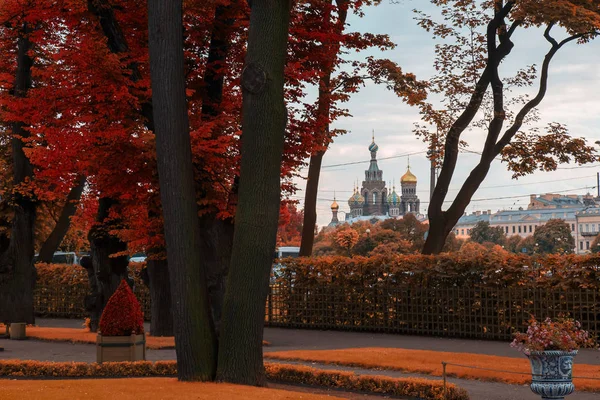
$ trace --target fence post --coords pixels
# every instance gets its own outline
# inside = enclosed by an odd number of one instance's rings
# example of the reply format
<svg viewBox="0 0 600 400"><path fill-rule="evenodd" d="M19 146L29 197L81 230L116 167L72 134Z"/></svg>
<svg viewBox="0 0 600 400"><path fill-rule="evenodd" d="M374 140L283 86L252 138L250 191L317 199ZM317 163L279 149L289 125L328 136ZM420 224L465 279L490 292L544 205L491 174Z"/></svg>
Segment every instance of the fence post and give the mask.
<svg viewBox="0 0 600 400"><path fill-rule="evenodd" d="M443 370L442 374L443 378L443 382L444 400L448 399L447 398L447 394L446 379L446 367L447 363L443 361L442 362Z"/></svg>
<svg viewBox="0 0 600 400"><path fill-rule="evenodd" d="M269 290L267 299L268 309L268 325L271 325L273 316L273 291L274 287L273 285L269 285Z"/></svg>

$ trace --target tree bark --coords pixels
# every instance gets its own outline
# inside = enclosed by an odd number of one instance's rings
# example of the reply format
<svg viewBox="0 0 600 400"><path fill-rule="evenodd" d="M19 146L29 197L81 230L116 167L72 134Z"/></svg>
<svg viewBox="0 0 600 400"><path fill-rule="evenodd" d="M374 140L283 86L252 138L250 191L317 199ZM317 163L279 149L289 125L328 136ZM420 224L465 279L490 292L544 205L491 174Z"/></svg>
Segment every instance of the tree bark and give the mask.
<svg viewBox="0 0 600 400"><path fill-rule="evenodd" d="M310 161L305 192L304 209L304 216L302 229L301 244L299 254L302 257L309 257L312 253L315 237L315 229L317 217L316 209L318 189L322 161L325 151L319 151L311 156Z"/></svg>
<svg viewBox="0 0 600 400"><path fill-rule="evenodd" d="M14 199L14 216L9 244L7 249L0 257L0 321L5 323L18 322L34 323L33 293L36 277L35 269L33 265L34 247L34 229L36 214L36 204L31 195L17 192ZM22 28L17 43L17 68L14 89L14 97L25 98L32 85L32 71L33 61L29 54L32 46L28 36L33 30L25 23ZM22 122L12 123L13 178L15 187L33 178L33 169L29 160L23 150L25 146L23 139L28 138L30 134Z"/></svg>
<svg viewBox="0 0 600 400"><path fill-rule="evenodd" d="M247 54L241 80L243 92L243 138L241 150L241 161L239 199L235 218L236 222L230 268L224 305L220 340L217 380L254 385L265 385L262 346L265 305L269 284L269 278L278 224L280 196L280 168L283 150L286 116L283 87L290 9L290 2L286 0L252 0Z"/></svg>
<svg viewBox="0 0 600 400"><path fill-rule="evenodd" d="M100 199L96 223L91 228L88 235L88 239L90 243L91 257L93 272L96 278L96 289L95 298L96 306L90 316L91 320L95 322L99 320L106 303L118 287L122 279L128 280L128 257L124 255L116 257L112 257L113 254L125 252L128 246L117 237L109 233L116 225L115 221L111 221L109 218L110 209L117 204L115 200L106 197Z"/></svg>
<svg viewBox="0 0 600 400"><path fill-rule="evenodd" d="M198 213L195 192L185 88L182 15L183 1L148 0L150 62L158 167L171 290L178 373L179 380L210 380L214 378L216 363L215 339L211 320L205 270L201 270L200 230L197 217Z"/></svg>
<svg viewBox="0 0 600 400"><path fill-rule="evenodd" d="M151 316L150 331L153 336L174 336L173 323L173 317L171 308L172 300L171 298L170 283L167 260L162 260L148 259L146 268L149 280L148 284L151 298Z"/></svg>
<svg viewBox="0 0 600 400"><path fill-rule="evenodd" d="M58 220L54 228L42 246L39 253L39 262L51 263L54 255L68 231L70 227L71 219L76 212L86 181L86 177L82 175L77 178L76 186L73 186L68 195Z"/></svg>
<svg viewBox="0 0 600 400"><path fill-rule="evenodd" d="M220 326L225 288L225 282L229 268L233 238L234 224L232 219L221 220L215 211L210 211L202 214L199 219L200 229L200 246L202 254L202 267L206 274L212 318L217 339L220 333ZM208 54L206 71L204 77L204 92L202 108L202 119L206 121L218 117L222 111L222 104L224 77L222 69L227 60L230 48L230 36L235 19L230 16L237 0L225 5L221 4L216 7ZM218 126L213 131L213 138L218 134ZM236 195L236 184L232 189L232 196ZM196 166L202 173L202 166Z"/></svg>

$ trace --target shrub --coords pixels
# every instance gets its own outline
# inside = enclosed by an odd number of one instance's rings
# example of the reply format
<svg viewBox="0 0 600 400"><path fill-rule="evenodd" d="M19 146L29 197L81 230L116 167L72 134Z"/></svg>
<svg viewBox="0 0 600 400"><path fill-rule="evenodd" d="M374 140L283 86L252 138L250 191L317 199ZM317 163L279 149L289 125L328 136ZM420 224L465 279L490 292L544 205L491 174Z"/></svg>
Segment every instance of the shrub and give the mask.
<svg viewBox="0 0 600 400"><path fill-rule="evenodd" d="M316 386L323 386L363 392L375 393L390 396L406 397L436 400L465 400L469 399L467 391L452 384L447 384L447 394L444 398L443 382L436 380L413 378L391 378L382 376L356 375L354 373L330 370L320 370L309 367L275 364L265 364L268 379L272 380Z"/></svg>
<svg viewBox="0 0 600 400"><path fill-rule="evenodd" d="M103 336L127 336L133 333L140 334L144 332L143 321L143 314L139 303L133 292L125 280L122 280L120 285L108 301L103 311L98 328Z"/></svg>
<svg viewBox="0 0 600 400"><path fill-rule="evenodd" d="M301 366L266 363L265 368L268 380L328 387L406 397L415 397L428 400L444 400L443 384L438 380L433 380L410 378L392 378L366 375L360 376L347 372L318 370L313 368ZM173 376L177 374L176 361L150 362L146 361L130 362L109 362L100 364L80 363L9 360L0 362L0 376L6 377L41 378L74 378L79 377L98 378ZM447 400L468 400L469 398L465 390L452 384L447 384Z"/></svg>
<svg viewBox="0 0 600 400"><path fill-rule="evenodd" d="M487 249L477 244L479 251L463 251L436 255L404 254L382 254L370 257L356 256L352 258L335 256L287 259L282 264L280 283L284 285L292 284L297 286L310 285L333 284L338 286L411 285L422 287L476 287L497 288L520 287L537 287L563 289L600 289L600 254L582 255L560 255L532 256L510 253L497 246Z"/></svg>

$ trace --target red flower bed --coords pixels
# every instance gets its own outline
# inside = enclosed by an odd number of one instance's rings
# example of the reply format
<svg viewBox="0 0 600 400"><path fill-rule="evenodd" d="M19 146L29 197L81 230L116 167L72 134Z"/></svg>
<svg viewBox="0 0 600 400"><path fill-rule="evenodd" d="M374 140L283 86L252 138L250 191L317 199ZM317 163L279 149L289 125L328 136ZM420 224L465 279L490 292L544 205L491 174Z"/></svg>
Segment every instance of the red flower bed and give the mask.
<svg viewBox="0 0 600 400"><path fill-rule="evenodd" d="M125 280L122 280L120 285L108 301L100 319L99 328L100 333L105 336L128 336L133 333L140 334L144 333L143 322L143 314L139 303L135 295Z"/></svg>

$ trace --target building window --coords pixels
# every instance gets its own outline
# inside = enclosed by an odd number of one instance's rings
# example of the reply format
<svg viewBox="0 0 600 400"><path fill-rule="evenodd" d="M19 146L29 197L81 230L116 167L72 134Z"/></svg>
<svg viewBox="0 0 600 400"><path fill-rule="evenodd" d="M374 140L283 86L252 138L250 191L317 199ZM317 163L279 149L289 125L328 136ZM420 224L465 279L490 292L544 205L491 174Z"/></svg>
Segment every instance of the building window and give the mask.
<svg viewBox="0 0 600 400"><path fill-rule="evenodd" d="M583 250L583 243L581 240L579 244L580 244L579 248L580 246L580 250Z"/></svg>
<svg viewBox="0 0 600 400"><path fill-rule="evenodd" d="M532 233L532 225L529 225L529 232Z"/></svg>
<svg viewBox="0 0 600 400"><path fill-rule="evenodd" d="M571 231L575 231L575 224L571 224Z"/></svg>
<svg viewBox="0 0 600 400"><path fill-rule="evenodd" d="M589 232L589 224L585 224L585 232Z"/></svg>
<svg viewBox="0 0 600 400"><path fill-rule="evenodd" d="M518 228L518 232L521 233L522 229L521 231L521 227L519 224Z"/></svg>
<svg viewBox="0 0 600 400"><path fill-rule="evenodd" d="M589 250L590 246L590 242L588 241L586 241L586 250Z"/></svg>
<svg viewBox="0 0 600 400"><path fill-rule="evenodd" d="M514 235L516 228L515 230L515 226L512 226L512 232Z"/></svg>
<svg viewBox="0 0 600 400"><path fill-rule="evenodd" d="M377 204L377 194L375 191L373 194L373 204Z"/></svg>
<svg viewBox="0 0 600 400"><path fill-rule="evenodd" d="M579 232L582 232L583 231L582 226L582 224L579 224Z"/></svg>
<svg viewBox="0 0 600 400"><path fill-rule="evenodd" d="M470 235L471 229L467 229L467 234Z"/></svg>
<svg viewBox="0 0 600 400"><path fill-rule="evenodd" d="M596 232L596 225L594 224L592 224L592 231L591 229L592 232Z"/></svg>
<svg viewBox="0 0 600 400"><path fill-rule="evenodd" d="M459 230L457 228L456 233L457 236L459 234Z"/></svg>
<svg viewBox="0 0 600 400"><path fill-rule="evenodd" d="M505 226L505 231L507 235L509 232L509 227L507 226Z"/></svg>
<svg viewBox="0 0 600 400"><path fill-rule="evenodd" d="M464 229L461 229L461 235L464 235Z"/></svg>

